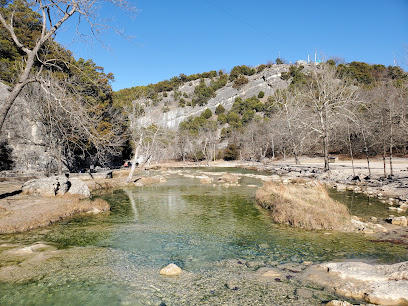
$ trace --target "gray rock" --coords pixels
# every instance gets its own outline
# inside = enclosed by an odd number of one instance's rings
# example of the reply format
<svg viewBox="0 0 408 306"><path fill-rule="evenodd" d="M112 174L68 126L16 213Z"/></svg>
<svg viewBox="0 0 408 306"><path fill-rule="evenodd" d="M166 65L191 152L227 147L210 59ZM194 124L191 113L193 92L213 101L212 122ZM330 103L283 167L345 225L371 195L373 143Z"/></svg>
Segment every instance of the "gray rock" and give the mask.
<svg viewBox="0 0 408 306"><path fill-rule="evenodd" d="M407 218L404 216L400 217L392 217L387 219L387 221L391 223L392 224L402 226L407 226Z"/></svg>
<svg viewBox="0 0 408 306"><path fill-rule="evenodd" d="M55 177L50 177L38 179L31 180L26 182L22 187L23 193L28 194L35 194L43 196L48 196L50 197L58 195L62 195L66 193L70 187L67 176L53 176Z"/></svg>
<svg viewBox="0 0 408 306"><path fill-rule="evenodd" d="M111 179L113 178L113 174L111 170L107 171L103 171L94 173L92 173L92 177L95 179Z"/></svg>
<svg viewBox="0 0 408 306"><path fill-rule="evenodd" d="M61 196L66 194L77 195L87 198L91 196L90 191L88 187L85 183L78 179L74 179L70 180L65 176L54 176L45 178L35 179L28 181L22 186L22 191L26 194L46 196L46 197Z"/></svg>
<svg viewBox="0 0 408 306"><path fill-rule="evenodd" d="M82 181L78 179L73 179L69 181L71 183L68 193L74 195L78 195L87 198L91 196L91 193L87 185Z"/></svg>
<svg viewBox="0 0 408 306"><path fill-rule="evenodd" d="M327 263L312 267L306 273L308 279L318 284L329 288L335 290L336 294L356 299L364 300L369 303L384 305L404 305L408 304L408 262L403 262L390 265L375 265L359 262L342 262L338 263Z"/></svg>

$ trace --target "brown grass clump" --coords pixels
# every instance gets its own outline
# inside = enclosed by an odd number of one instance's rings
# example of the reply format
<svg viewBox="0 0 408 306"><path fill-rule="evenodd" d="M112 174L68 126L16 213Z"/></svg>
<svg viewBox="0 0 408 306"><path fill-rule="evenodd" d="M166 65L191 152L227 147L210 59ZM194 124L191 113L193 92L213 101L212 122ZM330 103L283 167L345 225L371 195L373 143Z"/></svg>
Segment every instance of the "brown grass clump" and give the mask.
<svg viewBox="0 0 408 306"><path fill-rule="evenodd" d="M311 186L289 185L280 185L270 182L266 182L256 193L256 199L259 205L272 211L272 217L275 222L309 230L343 230L350 221L351 217L346 206L330 198L324 186L320 184Z"/></svg>

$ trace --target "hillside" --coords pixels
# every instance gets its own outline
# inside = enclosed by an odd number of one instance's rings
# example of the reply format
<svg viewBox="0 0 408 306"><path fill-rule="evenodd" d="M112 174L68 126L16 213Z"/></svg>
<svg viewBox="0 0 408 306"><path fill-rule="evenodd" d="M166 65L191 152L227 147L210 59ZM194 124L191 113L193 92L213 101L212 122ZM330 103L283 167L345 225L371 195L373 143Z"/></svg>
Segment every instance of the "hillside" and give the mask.
<svg viewBox="0 0 408 306"><path fill-rule="evenodd" d="M153 124L166 128L177 129L180 123L185 120L190 116L199 116L202 112L208 108L214 113L217 106L222 105L226 110L230 110L237 96L246 99L258 95L261 91L265 93L265 97L260 100L265 102L268 96L273 95L276 89L283 89L287 87L289 82L281 79L282 72L286 72L290 69L288 65L274 65L263 70L263 71L247 77L249 82L240 88L233 88L234 81L230 81L223 87L215 91L215 97L211 98L205 105L187 106L180 107L180 99L184 97L187 102L192 100L194 96L194 90L199 84L201 80L196 80L185 84L175 90L160 94L162 99L159 105L155 106L142 98L135 101L144 105L145 113L138 121L141 125L146 127ZM210 78L203 79L208 87L211 82Z"/></svg>

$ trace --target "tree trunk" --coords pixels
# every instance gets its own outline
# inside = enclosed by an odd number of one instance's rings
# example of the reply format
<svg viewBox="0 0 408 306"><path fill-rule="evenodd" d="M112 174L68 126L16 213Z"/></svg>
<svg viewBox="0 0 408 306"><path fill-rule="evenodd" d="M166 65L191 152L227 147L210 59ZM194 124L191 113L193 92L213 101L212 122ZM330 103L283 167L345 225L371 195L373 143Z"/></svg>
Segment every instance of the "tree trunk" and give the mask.
<svg viewBox="0 0 408 306"><path fill-rule="evenodd" d="M354 163L353 152L352 147L350 134L349 125L348 126L348 136L349 148L351 160L352 166L353 176L355 176L355 170Z"/></svg>
<svg viewBox="0 0 408 306"><path fill-rule="evenodd" d="M57 156L58 162L57 160L58 166L58 175L62 175L62 154L61 150L62 151L60 143L58 143L57 146Z"/></svg>
<svg viewBox="0 0 408 306"><path fill-rule="evenodd" d="M389 157L390 171L390 175L393 176L393 167L392 163L393 151L393 128L392 124L391 111L390 112L390 135L389 152Z"/></svg>
<svg viewBox="0 0 408 306"><path fill-rule="evenodd" d="M329 163L328 144L329 138L327 126L327 115L326 108L324 105L319 113L320 117L320 123L322 128L323 134L323 145L324 165L324 171L328 171L329 169Z"/></svg>
<svg viewBox="0 0 408 306"><path fill-rule="evenodd" d="M132 164L130 172L126 180L126 183L128 183L132 180L133 176L135 170L138 157L139 151L143 141L143 132L140 137L138 145L136 147L134 157L132 161Z"/></svg>
<svg viewBox="0 0 408 306"><path fill-rule="evenodd" d="M383 151L382 155L383 159L383 163L384 177L385 178L387 177L386 168L386 147L384 142L383 147Z"/></svg>
<svg viewBox="0 0 408 306"><path fill-rule="evenodd" d="M371 176L371 171L369 157L368 152L368 148L365 135L364 130L363 128L361 129L364 143L364 150L366 157L368 170L369 172L369 176Z"/></svg>
<svg viewBox="0 0 408 306"><path fill-rule="evenodd" d="M274 139L272 135L271 140L272 155L272 158L274 161L275 157L275 152Z"/></svg>

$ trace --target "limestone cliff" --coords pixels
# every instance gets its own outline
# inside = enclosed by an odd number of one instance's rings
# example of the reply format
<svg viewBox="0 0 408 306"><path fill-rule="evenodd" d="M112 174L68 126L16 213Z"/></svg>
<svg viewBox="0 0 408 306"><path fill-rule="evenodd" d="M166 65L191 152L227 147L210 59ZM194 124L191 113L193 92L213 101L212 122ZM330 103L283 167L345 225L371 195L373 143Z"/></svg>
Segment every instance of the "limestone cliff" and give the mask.
<svg viewBox="0 0 408 306"><path fill-rule="evenodd" d="M139 124L146 127L152 124L171 129L177 129L178 124L190 116L198 116L207 108L214 112L216 107L221 104L225 109L229 110L234 102L235 98L240 97L244 99L257 95L262 90L265 94L265 98L274 93L276 89L287 88L288 82L281 79L281 73L289 70L289 65L273 65L272 67L264 69L262 72L247 77L249 82L238 90L232 87L233 82L228 82L226 86L216 91L216 97L209 100L207 105L191 107L191 106L180 107L174 97L174 91L168 93L167 97L163 97L163 99L158 106L149 106L145 107L145 115L139 119ZM195 87L199 84L199 80L184 84L178 90L181 94L190 97L193 95ZM206 79L206 83L209 84L210 80ZM137 101L143 104L143 100ZM163 109L165 104L167 108Z"/></svg>
<svg viewBox="0 0 408 306"><path fill-rule="evenodd" d="M18 97L11 109L6 120L1 136L1 141L5 141L10 149L11 159L14 163L13 171L36 174L45 170L49 167L53 160L46 151L42 142L43 136L40 131L37 124L31 119L28 101L21 97ZM0 82L0 103L5 99L8 93L8 86Z"/></svg>

